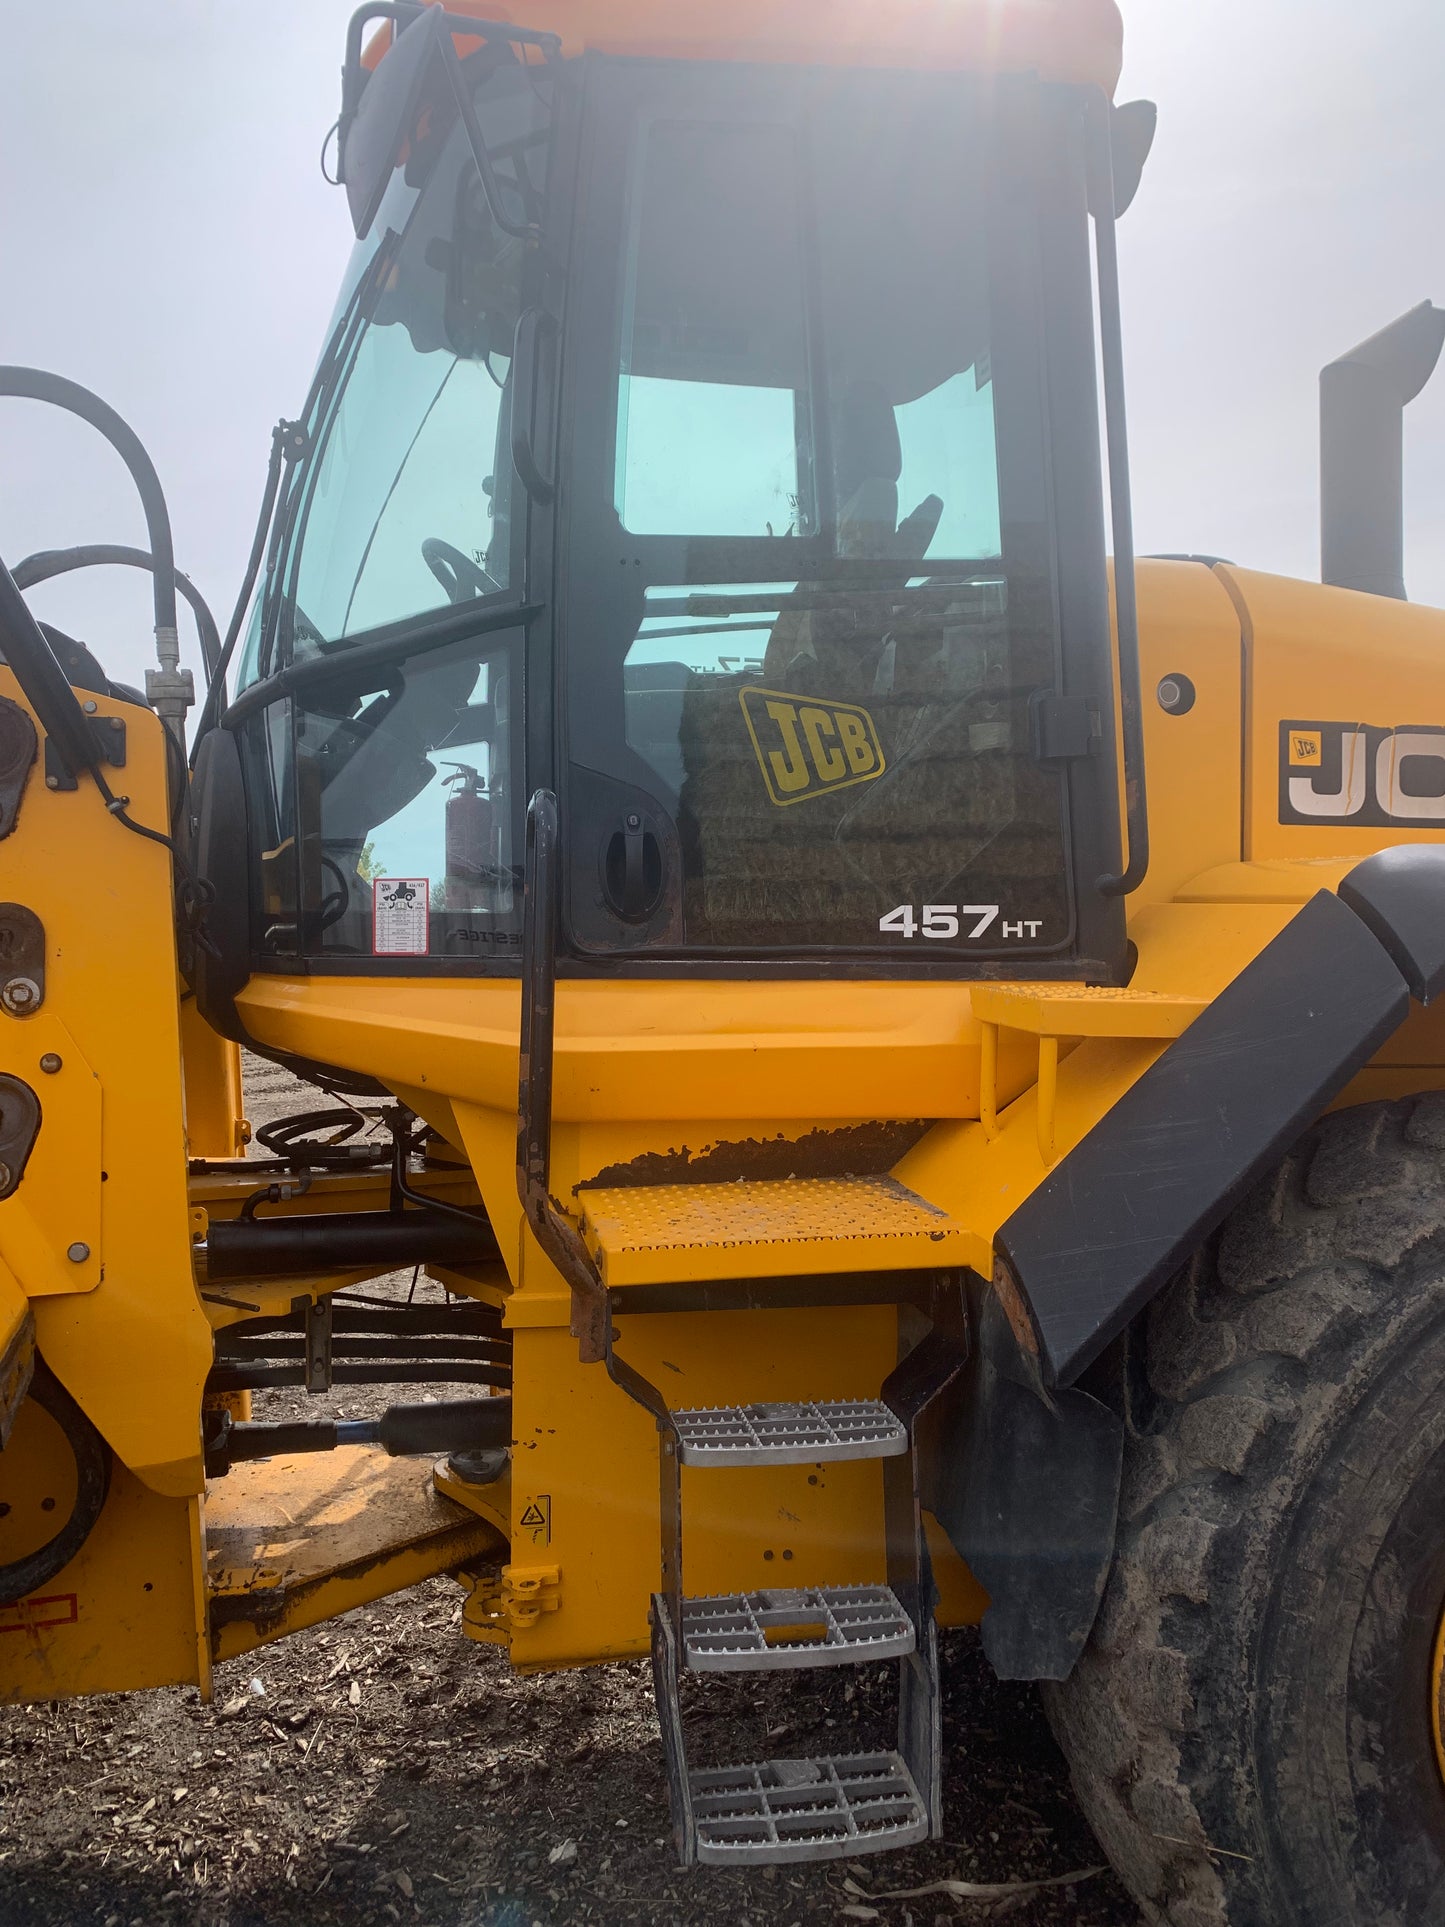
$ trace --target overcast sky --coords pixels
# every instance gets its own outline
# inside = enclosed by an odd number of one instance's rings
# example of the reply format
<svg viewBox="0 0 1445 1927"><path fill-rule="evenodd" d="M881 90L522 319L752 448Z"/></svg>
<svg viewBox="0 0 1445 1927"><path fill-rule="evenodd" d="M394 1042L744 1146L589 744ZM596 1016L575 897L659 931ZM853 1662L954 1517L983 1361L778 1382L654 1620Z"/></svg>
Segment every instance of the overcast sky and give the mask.
<svg viewBox="0 0 1445 1927"><path fill-rule="evenodd" d="M0 78L0 360L56 369L93 387L125 415L149 447L170 499L179 565L196 579L224 625L248 548L274 420L299 408L350 244L344 197L321 180L317 153L335 113L347 0L260 7L247 0L67 0L66 6L8 6ZM1195 550L1306 577L1317 575L1317 369L1422 298L1445 302L1445 8L1426 0L1124 0L1129 52L1120 99L1146 95L1160 103L1160 133L1142 190L1121 231L1138 548ZM91 541L145 542L140 513L119 462L91 431L48 408L0 401L0 553L10 564L34 550ZM1407 580L1415 599L1445 605L1445 369L1407 417ZM105 570L35 592L32 607L92 643L113 674L135 679L149 658L150 597L140 576Z"/></svg>

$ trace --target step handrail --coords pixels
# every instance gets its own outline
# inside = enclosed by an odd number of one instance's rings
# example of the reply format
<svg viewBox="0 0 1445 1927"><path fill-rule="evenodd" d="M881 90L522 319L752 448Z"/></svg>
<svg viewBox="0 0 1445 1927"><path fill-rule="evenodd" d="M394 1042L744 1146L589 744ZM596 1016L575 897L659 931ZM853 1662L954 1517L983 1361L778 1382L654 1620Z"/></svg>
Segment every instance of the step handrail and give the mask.
<svg viewBox="0 0 1445 1927"><path fill-rule="evenodd" d="M530 800L527 816L523 911L522 980L517 1153L517 1188L524 1215L538 1243L569 1285L572 1295L572 1335L577 1338L583 1363L606 1362L610 1348L610 1309L607 1291L579 1232L550 1195L550 1167L554 1053L558 864L558 808L555 793L539 788Z"/></svg>

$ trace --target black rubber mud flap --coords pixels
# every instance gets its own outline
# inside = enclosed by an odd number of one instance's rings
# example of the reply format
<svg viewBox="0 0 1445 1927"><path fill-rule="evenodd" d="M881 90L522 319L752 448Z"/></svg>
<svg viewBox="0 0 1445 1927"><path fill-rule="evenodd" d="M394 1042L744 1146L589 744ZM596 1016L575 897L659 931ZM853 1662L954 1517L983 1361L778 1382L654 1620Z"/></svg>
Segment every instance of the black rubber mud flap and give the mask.
<svg viewBox="0 0 1445 1927"><path fill-rule="evenodd" d="M1001 1678L1066 1679L1089 1634L1113 1556L1123 1436L1121 1419L1075 1383L1402 1023L1412 995L1426 1003L1445 988L1445 846L1403 846L1366 859L1340 886L1313 898L1072 1151L1002 1227L994 1243L1005 1297L991 1290L977 1312L978 1342L966 1389L951 1407L940 1440L936 1510L956 1546L992 1599L981 1629L985 1651Z"/></svg>
<svg viewBox="0 0 1445 1927"><path fill-rule="evenodd" d="M1065 1388L1104 1350L1404 1020L1410 995L1400 967L1356 911L1332 893L1321 892L1304 907L1058 1165L1000 1229L994 1245L1034 1323L1044 1385Z"/></svg>
<svg viewBox="0 0 1445 1927"><path fill-rule="evenodd" d="M950 1398L942 1427L933 1506L951 1541L992 1600L980 1626L984 1651L999 1679L1067 1679L1093 1625L1113 1556L1122 1466L1124 1428L1117 1414L1081 1389L1046 1392L1035 1361L1017 1344L998 1295L990 1291L979 1306L971 1355L961 1390Z"/></svg>

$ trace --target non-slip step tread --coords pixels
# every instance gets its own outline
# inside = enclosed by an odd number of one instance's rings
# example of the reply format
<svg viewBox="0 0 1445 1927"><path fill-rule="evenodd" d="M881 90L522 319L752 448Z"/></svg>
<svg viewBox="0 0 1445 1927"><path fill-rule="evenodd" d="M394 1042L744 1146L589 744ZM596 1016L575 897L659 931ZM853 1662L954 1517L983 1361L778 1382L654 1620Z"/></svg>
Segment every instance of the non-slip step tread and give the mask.
<svg viewBox="0 0 1445 1927"><path fill-rule="evenodd" d="M898 1752L782 1761L691 1771L688 1776L699 1861L715 1864L772 1864L830 1859L898 1848L927 1839L930 1829L928 1812L908 1769Z"/></svg>
<svg viewBox="0 0 1445 1927"><path fill-rule="evenodd" d="M746 1276L755 1279L809 1274L948 1267L978 1262L978 1239L944 1211L887 1174L856 1176L583 1188L578 1194L581 1230L608 1285L675 1284Z"/></svg>
<svg viewBox="0 0 1445 1927"><path fill-rule="evenodd" d="M682 1605L683 1664L695 1672L798 1670L840 1664L857 1664L903 1656L916 1650L915 1627L892 1590L885 1585L761 1589L750 1593L684 1598Z"/></svg>
<svg viewBox="0 0 1445 1927"><path fill-rule="evenodd" d="M907 1431L894 1413L879 1400L756 1403L749 1406L683 1409L672 1414L682 1464L697 1466L750 1466L817 1463L898 1456L908 1452Z"/></svg>

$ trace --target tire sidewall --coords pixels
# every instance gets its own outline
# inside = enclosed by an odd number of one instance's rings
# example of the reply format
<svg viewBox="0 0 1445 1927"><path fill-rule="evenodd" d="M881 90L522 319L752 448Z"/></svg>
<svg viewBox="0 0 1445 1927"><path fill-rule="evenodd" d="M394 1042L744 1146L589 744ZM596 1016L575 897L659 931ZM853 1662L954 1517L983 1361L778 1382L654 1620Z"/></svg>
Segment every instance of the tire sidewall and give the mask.
<svg viewBox="0 0 1445 1927"><path fill-rule="evenodd" d="M1278 1531L1267 1534L1272 1579L1254 1593L1268 1601L1254 1643L1251 1751L1262 1828L1265 1850L1243 1882L1270 1903L1263 1919L1315 1927L1428 1927L1445 1919L1445 1790L1431 1732L1430 1705L1434 1648L1445 1599L1445 1299L1438 1264L1423 1278L1407 1263L1399 1280L1421 1313L1394 1329L1381 1350L1363 1345L1346 1379L1361 1389L1327 1417L1323 1453L1307 1481L1284 1490ZM1216 1845L1237 1846L1211 1829Z"/></svg>

